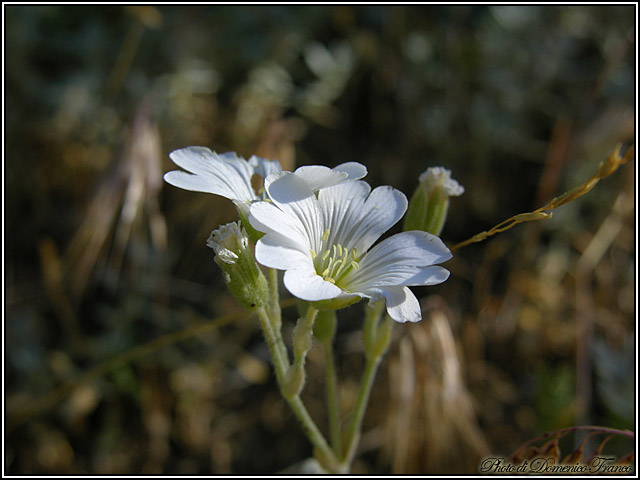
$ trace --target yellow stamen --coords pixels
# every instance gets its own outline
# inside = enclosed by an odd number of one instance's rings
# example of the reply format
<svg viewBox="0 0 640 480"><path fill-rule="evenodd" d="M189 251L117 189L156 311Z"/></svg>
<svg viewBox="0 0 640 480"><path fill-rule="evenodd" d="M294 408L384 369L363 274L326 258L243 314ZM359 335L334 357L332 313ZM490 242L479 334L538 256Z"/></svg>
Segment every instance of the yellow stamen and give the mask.
<svg viewBox="0 0 640 480"><path fill-rule="evenodd" d="M311 255L314 261L316 271L324 280L332 283L344 288L343 282L348 276L349 272L359 269L358 258L356 249L349 249L344 247L340 244L335 244L326 247L320 255L312 250ZM323 238L328 236L327 230Z"/></svg>
<svg viewBox="0 0 640 480"><path fill-rule="evenodd" d="M343 263L343 260L341 259L337 260L336 260L332 267L333 267L332 270L339 270L339 265Z"/></svg>

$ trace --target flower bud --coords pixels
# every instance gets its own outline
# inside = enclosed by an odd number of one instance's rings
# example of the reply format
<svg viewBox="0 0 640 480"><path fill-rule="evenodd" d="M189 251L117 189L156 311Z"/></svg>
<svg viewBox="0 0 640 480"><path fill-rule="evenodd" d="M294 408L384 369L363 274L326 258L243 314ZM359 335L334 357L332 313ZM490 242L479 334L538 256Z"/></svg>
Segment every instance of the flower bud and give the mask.
<svg viewBox="0 0 640 480"><path fill-rule="evenodd" d="M290 399L300 394L304 386L306 376L304 368L302 365L294 364L287 370L283 384L281 386L281 393L285 398Z"/></svg>
<svg viewBox="0 0 640 480"><path fill-rule="evenodd" d="M335 335L337 327L337 323L335 311L329 310L320 310L313 326L313 336L322 342L331 341Z"/></svg>
<svg viewBox="0 0 640 480"><path fill-rule="evenodd" d="M215 261L223 271L228 289L244 307L252 311L265 305L268 297L268 288L266 279L255 260L246 231L236 223L229 223L213 231L206 244L213 249L216 254Z"/></svg>
<svg viewBox="0 0 640 480"><path fill-rule="evenodd" d="M381 357L386 351L390 342L393 324L393 320L387 315L379 325L377 329L375 342L370 350L365 353L373 358Z"/></svg>
<svg viewBox="0 0 640 480"><path fill-rule="evenodd" d="M455 180L451 178L451 172L443 167L429 167L419 178L420 184L410 200L404 223L404 231L421 230L439 236L445 223L449 205L449 196L459 196L464 192L464 188Z"/></svg>

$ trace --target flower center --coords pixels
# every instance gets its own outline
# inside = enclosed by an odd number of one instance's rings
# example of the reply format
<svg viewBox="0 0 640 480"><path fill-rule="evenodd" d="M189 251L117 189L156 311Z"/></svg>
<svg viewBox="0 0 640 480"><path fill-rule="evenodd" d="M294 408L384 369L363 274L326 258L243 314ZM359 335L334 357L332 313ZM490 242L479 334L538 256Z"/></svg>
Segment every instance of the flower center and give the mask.
<svg viewBox="0 0 640 480"><path fill-rule="evenodd" d="M314 260L314 264L317 274L325 280L340 286L340 283L350 271L359 269L358 260L356 249L346 249L340 244L334 244L323 249L319 255L315 251L311 250L311 255ZM326 239L327 235L322 238Z"/></svg>

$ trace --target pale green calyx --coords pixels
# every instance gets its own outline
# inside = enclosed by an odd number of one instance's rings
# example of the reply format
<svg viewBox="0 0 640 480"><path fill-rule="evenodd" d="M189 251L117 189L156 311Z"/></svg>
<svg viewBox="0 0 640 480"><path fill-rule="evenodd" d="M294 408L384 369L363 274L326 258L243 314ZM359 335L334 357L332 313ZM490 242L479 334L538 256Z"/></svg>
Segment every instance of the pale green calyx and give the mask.
<svg viewBox="0 0 640 480"><path fill-rule="evenodd" d="M255 260L253 252L245 229L235 222L224 225L213 231L207 241L207 245L216 253L215 261L223 271L227 285L230 291L243 306L252 311L265 305L268 294L267 281Z"/></svg>
<svg viewBox="0 0 640 480"><path fill-rule="evenodd" d="M450 196L459 196L464 192L464 188L455 180L451 178L451 171L441 167L429 167L419 178L420 184L410 200L404 223L404 231L421 230L436 235L440 235L447 217Z"/></svg>
<svg viewBox="0 0 640 480"><path fill-rule="evenodd" d="M213 249L219 259L223 262L229 264L236 264L239 258L238 253L247 248L248 244L248 239L244 230L235 223L229 223L213 231L207 241L207 245Z"/></svg>

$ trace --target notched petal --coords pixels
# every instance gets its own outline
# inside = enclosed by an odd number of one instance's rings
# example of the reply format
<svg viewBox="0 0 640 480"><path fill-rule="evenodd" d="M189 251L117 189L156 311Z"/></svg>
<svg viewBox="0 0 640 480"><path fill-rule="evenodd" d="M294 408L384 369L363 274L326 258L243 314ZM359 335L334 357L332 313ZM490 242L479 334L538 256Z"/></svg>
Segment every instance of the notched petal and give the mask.
<svg viewBox="0 0 640 480"><path fill-rule="evenodd" d="M342 290L332 283L325 281L311 269L297 269L292 269L286 270L283 278L283 282L286 288L295 296L303 300L312 301L328 300L336 298L343 294Z"/></svg>

